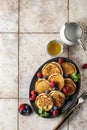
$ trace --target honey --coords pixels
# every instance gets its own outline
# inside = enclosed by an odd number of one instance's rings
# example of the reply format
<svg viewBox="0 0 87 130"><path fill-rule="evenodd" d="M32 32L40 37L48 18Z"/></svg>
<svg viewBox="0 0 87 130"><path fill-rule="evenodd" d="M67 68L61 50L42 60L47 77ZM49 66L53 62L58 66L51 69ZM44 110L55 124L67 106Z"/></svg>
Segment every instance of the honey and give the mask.
<svg viewBox="0 0 87 130"><path fill-rule="evenodd" d="M48 44L47 49L48 53L52 56L55 57L53 56L57 56L61 54L63 50L63 46L62 45L59 41L55 40L53 41L52 41Z"/></svg>

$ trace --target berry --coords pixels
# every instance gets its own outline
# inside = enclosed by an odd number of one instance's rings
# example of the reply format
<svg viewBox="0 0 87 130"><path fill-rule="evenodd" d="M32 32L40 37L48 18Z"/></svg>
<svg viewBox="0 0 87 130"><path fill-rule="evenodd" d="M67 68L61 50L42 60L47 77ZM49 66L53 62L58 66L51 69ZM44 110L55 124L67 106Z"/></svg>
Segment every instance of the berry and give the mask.
<svg viewBox="0 0 87 130"><path fill-rule="evenodd" d="M42 78L42 73L40 72L38 72L37 75L38 78Z"/></svg>
<svg viewBox="0 0 87 130"><path fill-rule="evenodd" d="M23 111L21 110L18 111L20 112L18 113L23 114Z"/></svg>
<svg viewBox="0 0 87 130"><path fill-rule="evenodd" d="M55 91L58 90L57 87L53 87L54 92Z"/></svg>
<svg viewBox="0 0 87 130"><path fill-rule="evenodd" d="M58 110L58 108L59 107L55 106L54 105L53 110Z"/></svg>
<svg viewBox="0 0 87 130"><path fill-rule="evenodd" d="M45 93L48 94L51 92L48 90L46 90Z"/></svg>
<svg viewBox="0 0 87 130"><path fill-rule="evenodd" d="M54 110L53 112L53 116L57 116L59 113L59 111L58 110Z"/></svg>
<svg viewBox="0 0 87 130"><path fill-rule="evenodd" d="M52 81L50 83L51 87L54 87L58 84L56 82Z"/></svg>
<svg viewBox="0 0 87 130"><path fill-rule="evenodd" d="M23 104L22 103L19 107L19 110L23 111L25 109L25 105Z"/></svg>
<svg viewBox="0 0 87 130"><path fill-rule="evenodd" d="M53 108L49 111L53 112L55 110Z"/></svg>
<svg viewBox="0 0 87 130"><path fill-rule="evenodd" d="M30 114L30 110L25 110L27 111L25 112Z"/></svg>
<svg viewBox="0 0 87 130"><path fill-rule="evenodd" d="M63 77L65 78L69 78L69 74L64 74Z"/></svg>
<svg viewBox="0 0 87 130"><path fill-rule="evenodd" d="M36 97L34 96L32 96L28 99L30 99L30 101L35 101Z"/></svg>
<svg viewBox="0 0 87 130"><path fill-rule="evenodd" d="M83 64L82 68L85 69L87 69L87 63Z"/></svg>
<svg viewBox="0 0 87 130"><path fill-rule="evenodd" d="M26 114L26 110L23 110L23 113Z"/></svg>
<svg viewBox="0 0 87 130"><path fill-rule="evenodd" d="M26 111L27 110L31 109L30 108L30 107L27 103L25 106Z"/></svg>
<svg viewBox="0 0 87 130"><path fill-rule="evenodd" d="M63 91L65 94L69 92L69 87L65 86L63 89Z"/></svg>
<svg viewBox="0 0 87 130"><path fill-rule="evenodd" d="M43 77L44 79L48 79L48 77L44 75Z"/></svg>
<svg viewBox="0 0 87 130"><path fill-rule="evenodd" d="M37 94L38 93L34 90L32 90L31 92L31 96L32 95L36 96Z"/></svg>
<svg viewBox="0 0 87 130"><path fill-rule="evenodd" d="M65 61L61 58L59 60L58 58L58 63L61 64Z"/></svg>

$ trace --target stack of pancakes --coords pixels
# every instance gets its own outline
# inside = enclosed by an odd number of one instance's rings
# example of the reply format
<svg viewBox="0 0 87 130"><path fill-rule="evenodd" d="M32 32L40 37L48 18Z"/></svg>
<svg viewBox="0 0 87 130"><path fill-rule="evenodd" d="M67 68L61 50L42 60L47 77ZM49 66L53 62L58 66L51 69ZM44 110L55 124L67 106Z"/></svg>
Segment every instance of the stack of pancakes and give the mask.
<svg viewBox="0 0 87 130"><path fill-rule="evenodd" d="M64 105L66 97L66 96L70 96L75 93L76 89L76 85L72 79L71 78L72 74L77 72L76 68L74 64L68 62L64 62L61 64L60 64L56 62L52 62L45 64L42 69L41 74L42 72L43 77L46 77L46 79L42 78L38 79L35 84L35 90L38 94L38 96L36 98L35 103L38 108L44 110L42 111L47 111L51 110L53 106L58 106L60 108ZM52 81L56 83L56 88L58 88L54 91L51 85L50 86L50 82L52 82ZM67 86L69 90L68 91L66 94L62 91L65 85L66 86ZM69 78L65 78L64 79L63 74L68 74L69 76ZM48 90L49 90L49 94L44 93Z"/></svg>

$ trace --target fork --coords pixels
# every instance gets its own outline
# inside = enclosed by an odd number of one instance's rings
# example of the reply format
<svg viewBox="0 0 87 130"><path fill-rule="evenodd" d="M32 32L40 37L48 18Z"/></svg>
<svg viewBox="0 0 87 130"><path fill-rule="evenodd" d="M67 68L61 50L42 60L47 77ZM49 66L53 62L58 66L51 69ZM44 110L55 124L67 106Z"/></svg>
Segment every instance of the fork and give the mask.
<svg viewBox="0 0 87 130"><path fill-rule="evenodd" d="M61 125L67 120L70 115L72 115L72 114L76 109L78 107L84 102L87 97L87 90L86 90L77 98L75 103L72 107L66 114L63 119L59 122L53 130L58 130L58 127L59 129Z"/></svg>

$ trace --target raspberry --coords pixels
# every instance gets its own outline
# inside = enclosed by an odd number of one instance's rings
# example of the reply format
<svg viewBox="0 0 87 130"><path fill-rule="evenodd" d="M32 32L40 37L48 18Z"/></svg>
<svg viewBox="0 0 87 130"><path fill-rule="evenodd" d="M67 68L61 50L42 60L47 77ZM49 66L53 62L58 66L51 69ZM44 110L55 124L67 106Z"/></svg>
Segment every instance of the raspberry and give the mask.
<svg viewBox="0 0 87 130"><path fill-rule="evenodd" d="M41 72L38 72L37 75L38 78L41 78L42 76Z"/></svg>
<svg viewBox="0 0 87 130"><path fill-rule="evenodd" d="M82 68L85 69L87 69L87 63L83 64Z"/></svg>
<svg viewBox="0 0 87 130"><path fill-rule="evenodd" d="M69 89L66 85L63 89L63 91L65 94L68 93Z"/></svg>
<svg viewBox="0 0 87 130"><path fill-rule="evenodd" d="M58 84L56 82L52 81L50 83L51 87L54 87Z"/></svg>
<svg viewBox="0 0 87 130"><path fill-rule="evenodd" d="M53 116L57 116L59 113L59 111L58 110L54 110L53 112Z"/></svg>
<svg viewBox="0 0 87 130"><path fill-rule="evenodd" d="M34 90L32 90L31 92L31 96L32 95L36 96L37 94L38 93Z"/></svg>
<svg viewBox="0 0 87 130"><path fill-rule="evenodd" d="M61 64L65 61L61 58L59 60L58 58L58 63Z"/></svg>
<svg viewBox="0 0 87 130"><path fill-rule="evenodd" d="M22 103L19 107L19 110L23 111L25 109L25 105L23 104Z"/></svg>
<svg viewBox="0 0 87 130"><path fill-rule="evenodd" d="M36 97L34 96L32 96L28 99L30 99L30 101L35 101Z"/></svg>

